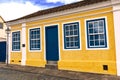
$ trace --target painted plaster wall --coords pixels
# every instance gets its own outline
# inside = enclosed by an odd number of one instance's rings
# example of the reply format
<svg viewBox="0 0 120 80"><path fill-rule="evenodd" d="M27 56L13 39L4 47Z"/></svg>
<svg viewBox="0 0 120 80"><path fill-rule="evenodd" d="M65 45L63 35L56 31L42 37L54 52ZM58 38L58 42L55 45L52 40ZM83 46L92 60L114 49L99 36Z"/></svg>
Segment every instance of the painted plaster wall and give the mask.
<svg viewBox="0 0 120 80"><path fill-rule="evenodd" d="M3 29L0 29L0 38L6 38L6 33L5 32L6 26L2 18L0 16L0 23L3 23Z"/></svg>
<svg viewBox="0 0 120 80"><path fill-rule="evenodd" d="M11 45L10 49L10 53L11 51L10 56L10 63L13 64L19 64L20 66L22 58L22 52L20 47L20 51L12 51L12 32L20 31L20 37L21 35L20 39L20 41L22 37L21 32L22 29L21 24L17 24L19 25L15 25L11 27L11 42L9 43L11 43L10 47ZM21 44L21 43L20 42L20 44Z"/></svg>
<svg viewBox="0 0 120 80"><path fill-rule="evenodd" d="M59 39L60 59L58 63L58 68L60 69L77 71L90 72L96 73L111 74L116 74L116 65L115 48L114 32L113 17L113 13L111 12L112 8L110 6L109 8L105 8L91 11L81 12L73 14L62 16L52 18L30 22L26 23L26 60L26 65L35 66L44 67L46 63L45 54L45 42L44 37L45 39L44 30L44 26L47 25L55 24L59 24ZM101 17L106 17L107 22L108 44L108 49L98 49L88 50L86 44L86 31L85 20L88 19L99 18ZM79 50L64 50L64 46L63 41L64 43L63 36L63 23L71 22L75 22L73 21L79 21L80 23L80 31L81 49ZM41 31L41 50L39 51L30 51L29 48L29 29L34 28L36 27L40 27ZM22 59L21 56L21 51L19 52L11 52L11 61L13 60L17 60L14 62L12 62L10 63L20 64L19 60ZM19 27L23 24L18 24L20 25L11 26L14 32L16 30L21 30L21 27ZM103 70L103 65L108 65L108 71ZM70 18L72 19L67 19ZM22 39L22 34L21 37ZM77 18L74 18L75 17Z"/></svg>

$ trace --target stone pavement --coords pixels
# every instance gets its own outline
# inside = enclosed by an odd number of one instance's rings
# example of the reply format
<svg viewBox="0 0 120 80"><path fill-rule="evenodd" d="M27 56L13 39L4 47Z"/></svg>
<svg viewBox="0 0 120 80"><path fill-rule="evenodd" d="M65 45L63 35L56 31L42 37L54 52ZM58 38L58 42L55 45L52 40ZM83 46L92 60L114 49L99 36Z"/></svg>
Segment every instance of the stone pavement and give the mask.
<svg viewBox="0 0 120 80"><path fill-rule="evenodd" d="M6 66L6 64L2 63L0 63L0 68L2 68L8 70L12 70L21 72L30 73L37 74L41 74L51 76L55 76L59 77L66 78L66 80L120 80L120 77L112 75L97 74L91 73L78 72L70 71L61 70L47 69L39 67L34 67L26 66L14 65L10 65Z"/></svg>

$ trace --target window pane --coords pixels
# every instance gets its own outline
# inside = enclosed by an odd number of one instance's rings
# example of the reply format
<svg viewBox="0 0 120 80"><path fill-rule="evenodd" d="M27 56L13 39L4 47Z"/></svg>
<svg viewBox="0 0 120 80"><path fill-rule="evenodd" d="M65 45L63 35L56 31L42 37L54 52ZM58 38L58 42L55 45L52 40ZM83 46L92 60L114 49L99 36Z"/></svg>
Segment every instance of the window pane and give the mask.
<svg viewBox="0 0 120 80"><path fill-rule="evenodd" d="M89 28L92 28L93 30L93 23L89 23Z"/></svg>
<svg viewBox="0 0 120 80"><path fill-rule="evenodd" d="M69 26L64 27L66 28L66 32L67 31L69 30Z"/></svg>
<svg viewBox="0 0 120 80"><path fill-rule="evenodd" d="M70 30L73 30L74 27L71 25L70 26Z"/></svg>
<svg viewBox="0 0 120 80"><path fill-rule="evenodd" d="M74 30L77 30L77 27L79 26L75 25L74 26Z"/></svg>
<svg viewBox="0 0 120 80"><path fill-rule="evenodd" d="M105 44L104 40L100 40L100 45L105 45Z"/></svg>
<svg viewBox="0 0 120 80"><path fill-rule="evenodd" d="M94 24L94 28L98 28L98 24L99 26L98 22L95 21Z"/></svg>
<svg viewBox="0 0 120 80"><path fill-rule="evenodd" d="M66 45L66 47L69 47L69 42L67 42Z"/></svg>
<svg viewBox="0 0 120 80"><path fill-rule="evenodd" d="M74 38L72 37L70 37L70 41L74 41Z"/></svg>
<svg viewBox="0 0 120 80"><path fill-rule="evenodd" d="M98 31L99 33L98 28L94 28L94 33L98 33Z"/></svg>
<svg viewBox="0 0 120 80"><path fill-rule="evenodd" d="M73 40L78 41L79 40L78 37L74 37L75 39Z"/></svg>
<svg viewBox="0 0 120 80"><path fill-rule="evenodd" d="M72 43L71 41L71 47L75 46L74 45L73 41Z"/></svg>
<svg viewBox="0 0 120 80"><path fill-rule="evenodd" d="M94 46L94 41L90 41L90 46Z"/></svg>
<svg viewBox="0 0 120 80"><path fill-rule="evenodd" d="M94 40L94 36L92 35L90 35L90 40Z"/></svg>
<svg viewBox="0 0 120 80"><path fill-rule="evenodd" d="M70 31L70 35L73 35L73 31Z"/></svg>
<svg viewBox="0 0 120 80"><path fill-rule="evenodd" d="M104 31L102 27L99 28L99 33L103 33Z"/></svg>
<svg viewBox="0 0 120 80"><path fill-rule="evenodd" d="M78 35L78 31L76 29L74 32L74 35Z"/></svg>
<svg viewBox="0 0 120 80"><path fill-rule="evenodd" d="M93 33L93 29L89 29L89 34L92 33Z"/></svg>
<svg viewBox="0 0 120 80"><path fill-rule="evenodd" d="M79 43L77 42L75 42L75 46L79 46Z"/></svg>
<svg viewBox="0 0 120 80"><path fill-rule="evenodd" d="M3 23L0 23L0 29L3 29Z"/></svg>
<svg viewBox="0 0 120 80"><path fill-rule="evenodd" d="M99 35L95 35L95 40L98 39L99 39Z"/></svg>
<svg viewBox="0 0 120 80"><path fill-rule="evenodd" d="M66 32L66 36L69 36L69 32Z"/></svg>
<svg viewBox="0 0 120 80"><path fill-rule="evenodd" d="M100 35L100 39L105 39L104 34L100 34L99 37Z"/></svg>
<svg viewBox="0 0 120 80"><path fill-rule="evenodd" d="M99 22L99 26L103 26L104 24L103 20L100 20Z"/></svg>
<svg viewBox="0 0 120 80"><path fill-rule="evenodd" d="M98 46L99 44L99 40L96 40L95 42L95 46Z"/></svg>

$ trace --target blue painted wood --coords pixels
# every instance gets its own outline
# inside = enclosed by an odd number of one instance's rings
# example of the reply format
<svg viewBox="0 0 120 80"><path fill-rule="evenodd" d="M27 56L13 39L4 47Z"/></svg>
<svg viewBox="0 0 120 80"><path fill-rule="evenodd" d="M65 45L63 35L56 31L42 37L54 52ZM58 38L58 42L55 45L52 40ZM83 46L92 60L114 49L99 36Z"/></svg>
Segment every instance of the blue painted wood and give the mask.
<svg viewBox="0 0 120 80"><path fill-rule="evenodd" d="M6 58L6 42L0 42L0 62L5 62Z"/></svg>
<svg viewBox="0 0 120 80"><path fill-rule="evenodd" d="M47 26L45 29L46 39L46 60L49 61L58 61L59 59L59 53L58 40L58 26L56 25L52 26L48 26L50 27Z"/></svg>

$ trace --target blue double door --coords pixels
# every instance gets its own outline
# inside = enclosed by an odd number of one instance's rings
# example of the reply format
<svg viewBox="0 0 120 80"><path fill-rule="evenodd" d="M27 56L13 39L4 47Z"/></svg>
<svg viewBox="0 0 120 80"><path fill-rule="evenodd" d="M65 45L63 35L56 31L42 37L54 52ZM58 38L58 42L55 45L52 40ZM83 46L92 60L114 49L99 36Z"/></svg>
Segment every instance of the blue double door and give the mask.
<svg viewBox="0 0 120 80"><path fill-rule="evenodd" d="M45 40L46 44L46 60L49 61L58 61L59 59L59 46L58 42L59 44L58 39L58 25L52 25L54 26L49 26L45 27L45 38L46 42Z"/></svg>

